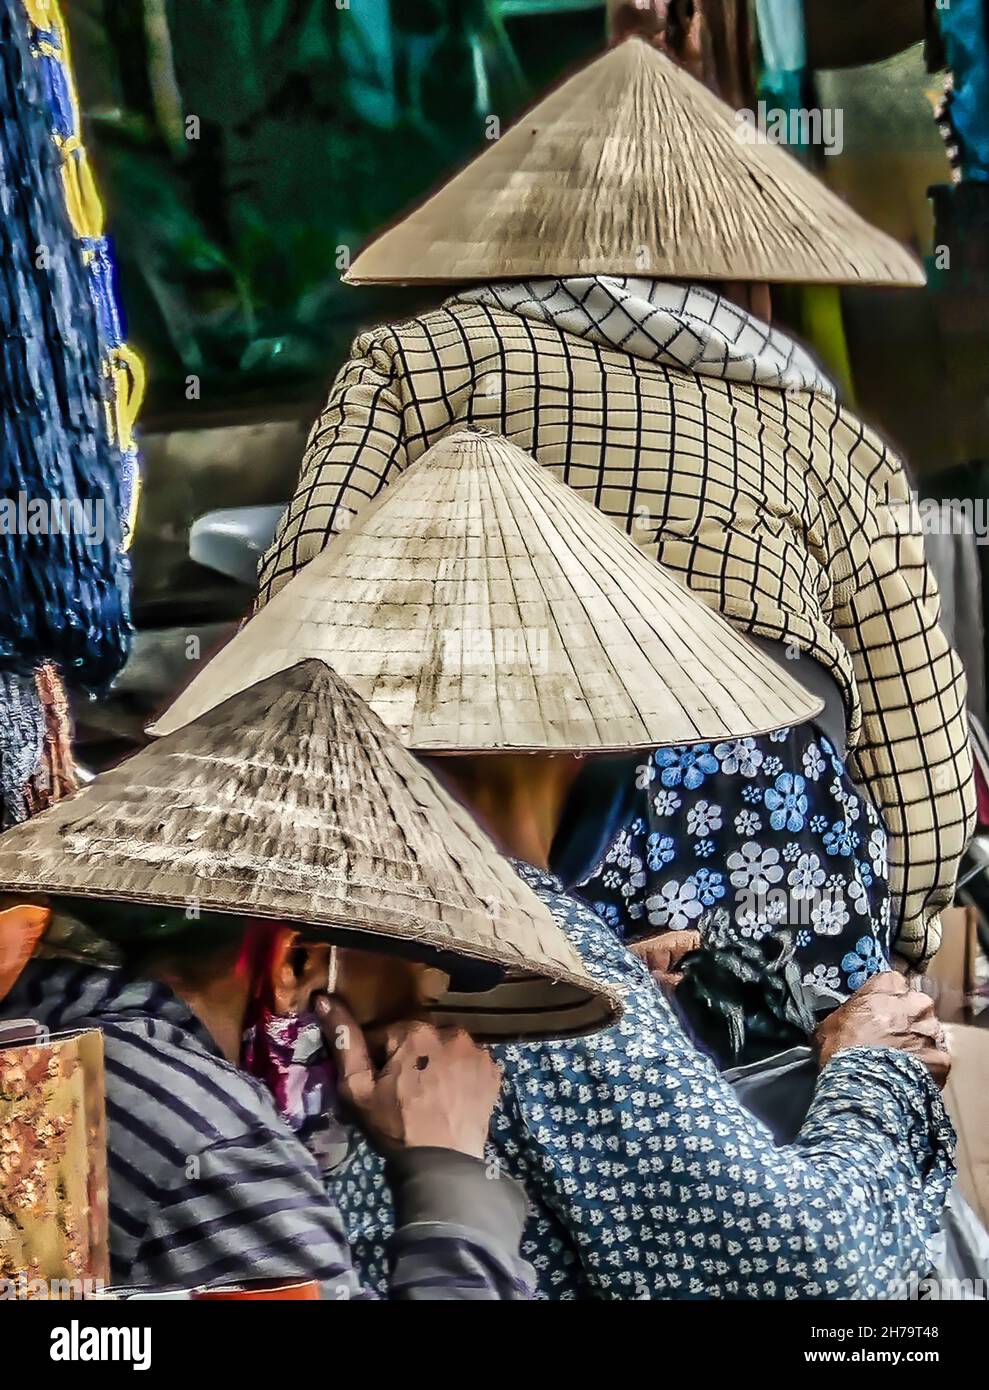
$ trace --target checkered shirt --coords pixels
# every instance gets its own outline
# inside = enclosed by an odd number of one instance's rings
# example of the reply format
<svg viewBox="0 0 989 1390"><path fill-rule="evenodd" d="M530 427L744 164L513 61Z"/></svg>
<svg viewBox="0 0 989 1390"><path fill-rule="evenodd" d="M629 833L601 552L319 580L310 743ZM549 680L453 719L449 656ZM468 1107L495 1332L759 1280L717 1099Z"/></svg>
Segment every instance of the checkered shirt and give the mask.
<svg viewBox="0 0 989 1390"><path fill-rule="evenodd" d="M878 436L823 391L731 380L632 354L523 312L460 298L409 322L376 328L359 335L310 434L296 491L260 568L259 605L272 596L364 505L449 429L473 424L501 433L554 471L629 532L633 539L742 631L782 641L794 659L807 654L831 672L846 697L851 774L883 813L889 832L891 885L899 917L898 950L910 961L925 964L940 944L939 912L952 898L958 863L973 827L974 793L962 667L939 626L940 605L904 468Z"/></svg>

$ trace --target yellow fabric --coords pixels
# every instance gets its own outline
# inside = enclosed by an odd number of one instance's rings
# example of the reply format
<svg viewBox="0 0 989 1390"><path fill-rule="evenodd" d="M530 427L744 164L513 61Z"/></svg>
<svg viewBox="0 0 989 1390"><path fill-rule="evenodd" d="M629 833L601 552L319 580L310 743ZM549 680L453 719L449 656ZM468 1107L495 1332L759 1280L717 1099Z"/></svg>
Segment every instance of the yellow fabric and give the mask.
<svg viewBox="0 0 989 1390"><path fill-rule="evenodd" d="M832 379L839 387L843 400L850 405L855 404L853 379L843 322L840 289L835 286L815 286L801 287L802 315L802 335L825 364Z"/></svg>
<svg viewBox="0 0 989 1390"><path fill-rule="evenodd" d="M742 630L784 641L830 670L845 694L852 774L882 811L890 834L891 880L899 914L898 948L908 959L924 963L938 947L940 910L950 901L959 860L975 819L963 669L939 627L940 604L902 466L877 435L828 397L734 384L646 362L505 311L454 301L430 315L360 335L312 431L295 494L261 569L262 604L377 492L454 425L477 424L505 435L602 508L645 549Z"/></svg>

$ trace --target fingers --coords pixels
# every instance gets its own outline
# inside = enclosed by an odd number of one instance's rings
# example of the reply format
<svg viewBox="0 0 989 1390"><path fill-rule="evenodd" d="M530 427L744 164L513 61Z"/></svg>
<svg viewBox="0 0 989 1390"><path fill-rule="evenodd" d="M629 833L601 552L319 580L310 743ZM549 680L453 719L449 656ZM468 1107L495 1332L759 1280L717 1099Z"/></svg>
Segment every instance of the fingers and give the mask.
<svg viewBox="0 0 989 1390"><path fill-rule="evenodd" d="M948 1079L952 1063L950 1053L938 1047L926 1047L913 1054L926 1066L938 1088L943 1089Z"/></svg>
<svg viewBox="0 0 989 1390"><path fill-rule="evenodd" d="M658 973L669 971L671 963L671 951L669 947L657 941L637 943L632 947L634 953L654 976Z"/></svg>
<svg viewBox="0 0 989 1390"><path fill-rule="evenodd" d="M929 1039L937 1045L943 1044L945 1040L944 1028L940 1021L934 1015L916 1018L911 1024L911 1032L919 1037Z"/></svg>
<svg viewBox="0 0 989 1390"><path fill-rule="evenodd" d="M320 993L315 997L313 1007L335 1066L342 1093L357 1105L374 1087L375 1075L364 1034L348 1008L338 997Z"/></svg>
<svg viewBox="0 0 989 1390"><path fill-rule="evenodd" d="M902 995L911 993L909 983L901 974L894 970L888 970L873 976L862 985L852 998L856 999L875 994L886 995Z"/></svg>
<svg viewBox="0 0 989 1390"><path fill-rule="evenodd" d="M674 972L683 958L691 952L699 949L701 945L700 933L694 930L673 930L632 944L631 949L646 966L655 979L658 973L667 976ZM662 984L666 985L666 980L656 980Z"/></svg>

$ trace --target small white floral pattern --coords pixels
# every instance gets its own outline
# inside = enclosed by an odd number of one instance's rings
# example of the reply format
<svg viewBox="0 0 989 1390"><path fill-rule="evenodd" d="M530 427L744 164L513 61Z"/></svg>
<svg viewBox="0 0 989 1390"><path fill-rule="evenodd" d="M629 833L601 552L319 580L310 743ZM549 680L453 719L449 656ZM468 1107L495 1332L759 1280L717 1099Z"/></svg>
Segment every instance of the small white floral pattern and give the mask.
<svg viewBox="0 0 989 1390"><path fill-rule="evenodd" d="M823 1071L797 1146L780 1147L688 1039L647 972L595 915L564 894L558 880L522 864L517 870L549 908L592 975L622 989L624 1017L608 1031L569 1041L503 1045L492 1049L504 1068L502 1095L494 1116L487 1159L492 1172L505 1171L525 1184L531 1212L520 1249L536 1271L538 1299L715 1299L877 1299L929 1271L928 1243L934 1237L951 1174L951 1131L938 1093L919 1064L905 1054L858 1049L839 1053ZM343 1215L361 1277L385 1294L394 1214L381 1160L358 1135L352 1159L326 1183Z"/></svg>
<svg viewBox="0 0 989 1390"><path fill-rule="evenodd" d="M673 791L664 789L653 796L653 806L657 816L669 816L679 809L681 802L680 796Z"/></svg>
<svg viewBox="0 0 989 1390"><path fill-rule="evenodd" d="M646 899L646 912L650 925L680 931L690 926L702 912L703 906L696 882L689 880L681 883L671 879L663 885L659 893Z"/></svg>
<svg viewBox="0 0 989 1390"><path fill-rule="evenodd" d="M814 931L823 936L839 936L849 920L849 912L840 898L832 898L825 896L819 900L812 910L811 915Z"/></svg>
<svg viewBox="0 0 989 1390"><path fill-rule="evenodd" d="M758 842L746 841L739 850L729 854L726 862L730 872L730 882L736 887L746 889L757 895L765 895L770 887L783 877L783 868L779 865L780 853L775 847L764 848Z"/></svg>
<svg viewBox="0 0 989 1390"><path fill-rule="evenodd" d="M693 835L700 837L706 836L722 827L721 807L701 799L688 811L687 822L688 831Z"/></svg>
<svg viewBox="0 0 989 1390"><path fill-rule="evenodd" d="M805 751L802 758L802 764L804 775L808 780L817 781L825 770L825 761L816 742L812 742Z"/></svg>
<svg viewBox="0 0 989 1390"><path fill-rule="evenodd" d="M791 889L791 896L798 900L811 898L824 882L826 875L819 858L816 854L811 853L801 855L797 858L795 866L786 877Z"/></svg>

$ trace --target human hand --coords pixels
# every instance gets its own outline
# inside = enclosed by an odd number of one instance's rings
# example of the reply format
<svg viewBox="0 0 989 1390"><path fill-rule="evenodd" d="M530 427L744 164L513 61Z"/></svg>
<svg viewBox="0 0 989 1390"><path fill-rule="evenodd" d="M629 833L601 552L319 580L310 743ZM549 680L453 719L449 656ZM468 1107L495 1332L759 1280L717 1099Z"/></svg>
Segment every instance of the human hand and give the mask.
<svg viewBox="0 0 989 1390"><path fill-rule="evenodd" d="M477 1045L463 1029L439 1028L420 1021L397 1023L380 1030L372 1040L383 1061L376 1067L369 1050L369 1041L344 1004L334 996L317 995L314 1008L336 1066L341 1096L354 1110L370 1137L383 1149L435 1147L482 1158L492 1113L501 1084L501 1070L486 1049Z"/></svg>
<svg viewBox="0 0 989 1390"><path fill-rule="evenodd" d="M822 1067L839 1051L852 1047L888 1047L909 1052L919 1058L928 1069L940 1089L945 1085L952 1064L943 1027L935 1015L933 1002L927 995L911 989L906 979L896 971L887 971L871 978L847 1001L832 1013L817 1029L815 1035Z"/></svg>
<svg viewBox="0 0 989 1390"><path fill-rule="evenodd" d="M630 949L646 966L656 983L666 990L672 990L682 981L683 975L678 966L683 957L701 947L701 936L697 930L672 930L653 937L632 943Z"/></svg>

